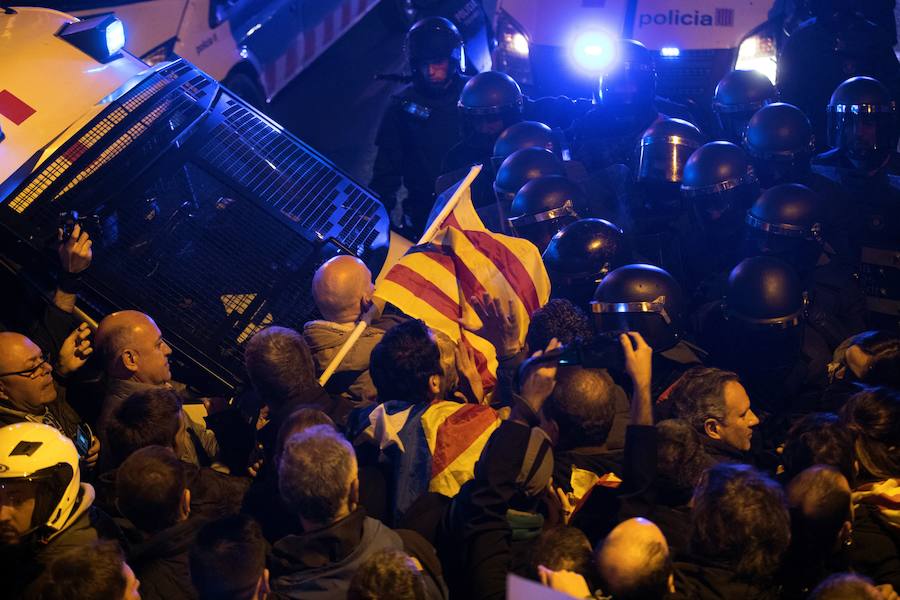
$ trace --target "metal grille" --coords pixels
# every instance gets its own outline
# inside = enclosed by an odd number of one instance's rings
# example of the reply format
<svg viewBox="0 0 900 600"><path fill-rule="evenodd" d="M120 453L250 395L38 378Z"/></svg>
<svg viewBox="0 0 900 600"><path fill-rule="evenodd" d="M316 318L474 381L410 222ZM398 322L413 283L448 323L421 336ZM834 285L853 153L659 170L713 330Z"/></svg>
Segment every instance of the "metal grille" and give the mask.
<svg viewBox="0 0 900 600"><path fill-rule="evenodd" d="M215 127L208 141L199 152L202 158L225 173L249 192L318 239L334 237L357 254L365 252L379 236L380 203L313 151L291 139L282 131L239 104L232 102L223 112L224 119Z"/></svg>
<svg viewBox="0 0 900 600"><path fill-rule="evenodd" d="M656 64L658 79L657 91L660 96L680 101L692 100L706 106L711 101L716 85L721 78L730 69L734 54L732 50L724 49L722 50L682 50L677 58L657 57Z"/></svg>

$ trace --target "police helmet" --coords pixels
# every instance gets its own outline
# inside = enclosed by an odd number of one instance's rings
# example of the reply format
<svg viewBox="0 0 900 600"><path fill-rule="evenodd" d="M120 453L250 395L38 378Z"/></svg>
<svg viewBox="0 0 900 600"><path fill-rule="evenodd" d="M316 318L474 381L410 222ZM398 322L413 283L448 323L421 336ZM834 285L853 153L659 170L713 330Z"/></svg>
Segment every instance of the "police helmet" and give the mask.
<svg viewBox="0 0 900 600"><path fill-rule="evenodd" d="M72 441L53 427L39 423L23 422L0 428L0 486L7 488L18 486L33 486L35 502L31 523L26 535L39 530L50 536L61 530L66 524L76 504L80 489L79 455Z"/></svg>
<svg viewBox="0 0 900 600"><path fill-rule="evenodd" d="M730 142L717 141L705 144L692 154L685 165L681 189L683 194L691 203L696 218L701 226L717 223L729 230L739 228L746 210L758 195L759 185L745 151Z"/></svg>
<svg viewBox="0 0 900 600"><path fill-rule="evenodd" d="M554 235L543 254L543 261L550 277L553 289L581 284L589 286L589 290L592 295L597 285L611 271L627 262L629 254L623 230L611 222L596 218L585 218L567 225Z"/></svg>
<svg viewBox="0 0 900 600"><path fill-rule="evenodd" d="M536 121L522 121L512 125L502 132L495 143L493 153L495 159L501 161L517 150L532 147L544 148L559 156L560 152L558 143L551 128L544 124Z"/></svg>
<svg viewBox="0 0 900 600"><path fill-rule="evenodd" d="M632 39L623 39L618 42L616 58L607 72L603 73L600 79L600 100L602 104L613 108L620 107L645 108L651 106L656 94L657 75L652 54L642 43Z"/></svg>
<svg viewBox="0 0 900 600"><path fill-rule="evenodd" d="M531 180L548 175L565 176L565 169L562 161L551 152L544 148L531 147L516 151L507 157L502 163L497 172L493 187L498 198L504 206L509 206L521 188Z"/></svg>
<svg viewBox="0 0 900 600"><path fill-rule="evenodd" d="M770 187L793 175L799 174L807 170L815 147L815 141L810 122L802 110L790 104L784 103L773 103L758 110L750 120L745 133L744 146L751 158L757 176L764 187Z"/></svg>
<svg viewBox="0 0 900 600"><path fill-rule="evenodd" d="M840 149L850 161L859 168L874 169L882 165L896 148L897 144L898 125L896 104L886 86L874 78L868 77L855 77L845 81L836 88L827 107L828 117L828 142L831 147Z"/></svg>
<svg viewBox="0 0 900 600"><path fill-rule="evenodd" d="M787 263L774 257L759 256L745 259L735 266L729 274L723 308L726 318L745 326L758 329L789 329L798 326L804 317L807 303L805 294L796 271Z"/></svg>
<svg viewBox="0 0 900 600"><path fill-rule="evenodd" d="M744 256L764 255L780 258L801 272L813 267L822 252L822 222L824 215L824 207L818 194L805 186L797 184L781 184L771 188L761 195L747 213L746 222Z"/></svg>
<svg viewBox="0 0 900 600"><path fill-rule="evenodd" d="M409 30L406 37L405 46L414 79L417 83L434 87L427 81L427 74L422 72L422 67L428 63L447 60L449 68L448 79L439 86L443 88L450 85L454 75L460 72L463 43L463 39L455 25L447 19L440 17L428 17L415 23Z"/></svg>
<svg viewBox="0 0 900 600"><path fill-rule="evenodd" d="M457 105L464 115L500 115L509 112L521 115L524 105L524 100L520 87L509 75L496 71L486 71L477 74L469 80L463 88Z"/></svg>
<svg viewBox="0 0 900 600"><path fill-rule="evenodd" d="M672 118L656 120L642 135L637 150L637 162L636 177L638 181L655 181L675 183L681 182L685 164L691 154L703 144L703 136L697 127L684 120Z"/></svg>
<svg viewBox="0 0 900 600"><path fill-rule="evenodd" d="M595 291L591 307L598 331L605 332L627 330L640 332L655 352L665 351L678 343L684 319L685 299L680 285L667 271L655 266L644 264L630 264L615 269L602 279Z"/></svg>
<svg viewBox="0 0 900 600"><path fill-rule="evenodd" d="M754 70L733 70L725 75L719 82L716 88L712 105L714 112L717 116L723 134L729 141L740 143L746 126L750 118L756 111L777 99L777 91L772 82L763 74Z"/></svg>
<svg viewBox="0 0 900 600"><path fill-rule="evenodd" d="M546 175L527 181L515 195L509 210L508 222L516 236L531 240L542 251L546 248L554 234L565 226L579 218L578 209L587 205L585 194L579 186L564 176L556 175Z"/></svg>

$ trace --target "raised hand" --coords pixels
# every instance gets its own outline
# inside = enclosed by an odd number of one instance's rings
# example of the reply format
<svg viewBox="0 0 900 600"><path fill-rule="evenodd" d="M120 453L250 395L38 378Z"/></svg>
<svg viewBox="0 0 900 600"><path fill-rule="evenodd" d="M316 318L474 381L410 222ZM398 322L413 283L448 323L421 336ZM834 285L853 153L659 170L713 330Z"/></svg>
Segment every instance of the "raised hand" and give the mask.
<svg viewBox="0 0 900 600"><path fill-rule="evenodd" d="M476 329L465 323L463 319L458 319L458 323L465 329L489 341L495 348L499 358L511 356L517 353L521 348L519 337L520 328L517 319L513 300L509 300L505 308L502 301L485 293L480 297L472 296L469 301L475 313L481 321L481 327Z"/></svg>

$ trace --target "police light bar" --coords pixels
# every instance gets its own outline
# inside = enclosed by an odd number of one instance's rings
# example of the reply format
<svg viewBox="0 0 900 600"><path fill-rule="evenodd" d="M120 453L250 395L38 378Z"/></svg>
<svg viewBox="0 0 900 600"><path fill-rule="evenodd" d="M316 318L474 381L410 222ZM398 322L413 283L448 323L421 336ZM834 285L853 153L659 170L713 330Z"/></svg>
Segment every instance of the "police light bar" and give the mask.
<svg viewBox="0 0 900 600"><path fill-rule="evenodd" d="M112 14L108 14L89 18L66 24L57 35L101 63L105 63L115 58L125 45L125 35L123 23Z"/></svg>
<svg viewBox="0 0 900 600"><path fill-rule="evenodd" d="M592 73L599 73L606 69L615 60L616 46L616 41L614 37L602 31L585 31L576 36L571 47L572 58L577 67L584 71Z"/></svg>
<svg viewBox="0 0 900 600"><path fill-rule="evenodd" d="M680 49L676 47L662 47L660 50L661 57L668 58L676 58L680 56Z"/></svg>

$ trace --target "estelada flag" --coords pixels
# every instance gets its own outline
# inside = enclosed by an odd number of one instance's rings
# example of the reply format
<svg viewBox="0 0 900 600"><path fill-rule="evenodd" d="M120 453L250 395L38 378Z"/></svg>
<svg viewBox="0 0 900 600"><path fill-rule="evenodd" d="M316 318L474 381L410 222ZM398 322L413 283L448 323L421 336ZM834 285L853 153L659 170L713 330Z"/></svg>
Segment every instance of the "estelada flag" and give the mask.
<svg viewBox="0 0 900 600"><path fill-rule="evenodd" d="M421 319L431 328L440 331L458 342L461 337L474 348L477 366L487 389L494 386L497 360L493 346L485 339L463 331L456 319L461 319L471 328L477 330L482 325L469 303L469 298L487 293L493 298L499 299L505 308L512 299L520 330L520 342L524 341L531 314L549 300L550 282L537 247L527 240L495 233L487 229L477 214L472 201L470 185L481 169L480 165L472 168L465 178L442 194L435 203L424 236L377 282L375 295L413 317Z"/></svg>

